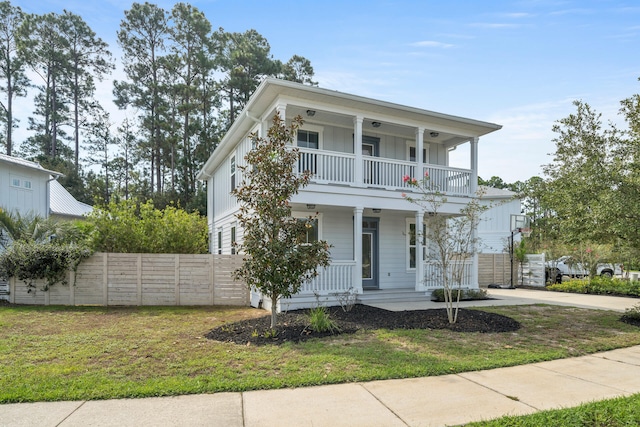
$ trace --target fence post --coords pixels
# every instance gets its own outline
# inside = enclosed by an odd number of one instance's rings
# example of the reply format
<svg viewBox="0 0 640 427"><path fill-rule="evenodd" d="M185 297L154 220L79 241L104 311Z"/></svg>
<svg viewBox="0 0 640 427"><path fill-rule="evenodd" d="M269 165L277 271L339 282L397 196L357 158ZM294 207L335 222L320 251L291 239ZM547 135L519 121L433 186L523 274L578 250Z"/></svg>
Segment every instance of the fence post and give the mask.
<svg viewBox="0 0 640 427"><path fill-rule="evenodd" d="M15 277L10 277L9 280L9 302L12 304L16 303L15 302L15 291L16 293L15 287L16 289L15 282Z"/></svg>
<svg viewBox="0 0 640 427"><path fill-rule="evenodd" d="M138 252L136 262L137 273L136 276L137 284L136 282L137 290L137 305L140 306L142 305L142 254Z"/></svg>
<svg viewBox="0 0 640 427"><path fill-rule="evenodd" d="M180 278L180 255L178 254L174 254L174 273L175 295L175 304L176 306L180 306L180 282L179 284Z"/></svg>
<svg viewBox="0 0 640 427"><path fill-rule="evenodd" d="M70 270L69 273L69 280L68 278L69 284L69 303L71 306L75 306L75 283L76 273L74 270Z"/></svg>
<svg viewBox="0 0 640 427"><path fill-rule="evenodd" d="M210 263L210 282L212 286L211 287L212 291L211 292L211 304L215 306L215 293L216 283L215 276L216 262L216 258L220 256L219 255L211 254Z"/></svg>
<svg viewBox="0 0 640 427"><path fill-rule="evenodd" d="M103 256L103 304L104 306L108 306L108 253L104 251Z"/></svg>

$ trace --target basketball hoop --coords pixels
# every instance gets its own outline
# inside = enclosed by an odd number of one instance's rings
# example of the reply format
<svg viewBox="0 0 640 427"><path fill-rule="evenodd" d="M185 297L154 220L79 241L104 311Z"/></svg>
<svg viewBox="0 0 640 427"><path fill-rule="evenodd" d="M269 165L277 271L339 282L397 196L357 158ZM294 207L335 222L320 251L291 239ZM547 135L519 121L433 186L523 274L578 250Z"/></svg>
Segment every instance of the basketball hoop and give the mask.
<svg viewBox="0 0 640 427"><path fill-rule="evenodd" d="M518 232L524 237L530 237L531 233L531 228L527 227L523 227L525 228L518 228Z"/></svg>

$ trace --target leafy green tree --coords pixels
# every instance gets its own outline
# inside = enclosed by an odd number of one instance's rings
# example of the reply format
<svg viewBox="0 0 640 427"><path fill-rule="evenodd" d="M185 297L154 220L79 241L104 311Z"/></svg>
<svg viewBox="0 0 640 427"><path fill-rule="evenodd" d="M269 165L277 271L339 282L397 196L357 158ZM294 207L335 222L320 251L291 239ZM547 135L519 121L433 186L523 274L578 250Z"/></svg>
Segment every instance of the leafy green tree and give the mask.
<svg viewBox="0 0 640 427"><path fill-rule="evenodd" d="M302 242L301 237L305 234L314 217L301 221L291 216L290 200L300 189L308 184L310 176L308 171L298 176L294 171L300 155L292 143L297 130L302 123L301 117L295 118L290 126L286 127L279 115L275 114L266 138L251 135L254 147L245 157L248 166L239 166L244 176L241 185L232 192L240 203L240 212L236 215L244 232L244 239L240 247L246 256L242 267L236 271L236 277L244 280L250 288L258 289L271 300L271 329L276 328L278 300L282 297L289 297L299 292L303 283L317 276L317 268L329 266L329 247L326 241Z"/></svg>
<svg viewBox="0 0 640 427"><path fill-rule="evenodd" d="M74 163L76 171L79 171L80 133L83 127L87 126L91 121L99 120L103 111L98 105L93 96L95 91L95 80L101 80L114 69L107 43L96 37L96 34L81 17L65 10L61 18L66 22L64 26L65 32L64 36L68 44L69 87L71 107L74 145Z"/></svg>
<svg viewBox="0 0 640 427"><path fill-rule="evenodd" d="M12 6L9 1L2 1L0 5L0 81L4 82L0 88L0 92L6 94L5 102L0 102L2 117L6 130L4 138L6 149L6 154L11 156L13 147L12 132L17 120L13 117L13 101L15 97L26 96L26 90L30 84L25 72L27 59L24 50L20 49L21 35L18 30L23 23L24 15L21 8Z"/></svg>
<svg viewBox="0 0 640 427"><path fill-rule="evenodd" d="M558 236L570 244L590 242L611 243L613 238L611 225L619 219L612 215L620 201L616 176L625 169L615 155L621 147L620 133L615 127L603 128L600 114L596 113L587 103L575 101L576 112L557 122L554 126L556 149L552 163L545 166L544 170L548 177L544 201L552 211L554 224L549 224L558 230Z"/></svg>
<svg viewBox="0 0 640 427"><path fill-rule="evenodd" d="M150 188L162 193L162 165L163 161L162 152L163 145L162 124L162 115L165 108L163 97L161 91L162 87L161 76L163 64L163 57L166 53L166 40L169 32L167 12L156 5L145 2L144 4L133 3L131 9L125 12L125 17L122 21L118 33L118 42L123 51L123 57L124 69L129 81L114 81L114 87L115 103L121 108L132 106L139 109L142 113L141 124L148 138L145 145L150 163Z"/></svg>
<svg viewBox="0 0 640 427"><path fill-rule="evenodd" d="M35 115L41 117L41 121L31 118L29 128L37 132L37 136L30 141L39 153L54 158L60 156L61 140L66 138L66 133L60 128L63 124L68 123L69 105L69 40L65 38L68 23L64 17L54 13L49 13L44 15L28 15L20 29L24 50L31 68L40 78L42 85L38 86L40 92L35 98Z"/></svg>
<svg viewBox="0 0 640 427"><path fill-rule="evenodd" d="M479 240L475 232L481 219L482 214L491 208L490 204L481 204L480 194L473 198L455 215L445 213L441 210L447 203L447 198L432 185L428 175L420 179L404 176L404 182L416 189L420 196L414 197L403 194L406 200L419 206L426 212L425 219L425 229L422 239L428 243L427 257L436 267L436 275L435 279L442 283L448 321L452 324L457 322L459 309L459 305L465 274L465 262L472 258L478 251Z"/></svg>
<svg viewBox="0 0 640 427"><path fill-rule="evenodd" d="M296 82L306 84L313 86L318 86L317 82L313 81L314 71L310 61L306 58L295 54L287 63L282 65L282 70L279 76L282 79Z"/></svg>
<svg viewBox="0 0 640 427"><path fill-rule="evenodd" d="M180 166L182 202L189 203L196 190L196 174L200 166L194 157L195 147L198 141L196 137L201 133L200 125L204 122L196 119L198 113L201 109L199 103L198 90L202 85L201 81L207 78L213 69L213 62L202 60L212 51L211 40L211 25L202 12L193 6L183 3L177 3L172 10L173 26L169 29L170 39L173 44L171 50L173 59L176 64L173 82L178 94L178 112L182 119L181 152Z"/></svg>
<svg viewBox="0 0 640 427"><path fill-rule="evenodd" d="M229 114L226 129L234 122L237 115L244 107L255 90L265 76L273 76L277 74L281 66L272 56L268 41L254 29L249 30L243 33L227 33L222 28L214 34L218 49L217 55L219 67L224 74L220 87L228 101L228 108Z"/></svg>

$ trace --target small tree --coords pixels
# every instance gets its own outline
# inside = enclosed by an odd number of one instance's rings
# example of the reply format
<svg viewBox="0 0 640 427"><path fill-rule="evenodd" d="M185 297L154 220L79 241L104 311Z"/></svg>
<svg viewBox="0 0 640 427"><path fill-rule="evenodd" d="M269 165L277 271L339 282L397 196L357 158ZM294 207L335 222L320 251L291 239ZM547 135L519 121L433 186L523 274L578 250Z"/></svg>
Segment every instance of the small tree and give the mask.
<svg viewBox="0 0 640 427"><path fill-rule="evenodd" d="M474 231L477 227L482 213L492 207L480 203L481 193L474 198L455 215L444 214L441 209L447 202L446 198L430 180L426 172L424 178L420 180L407 176L403 178L404 182L417 190L419 194L417 198L402 194L407 200L422 207L426 213L424 236L428 246L427 257L436 267L436 279L441 281L443 287L446 310L449 323L456 323L458 315L462 284L464 280L465 266L464 261L477 254L478 237Z"/></svg>
<svg viewBox="0 0 640 427"><path fill-rule="evenodd" d="M302 121L298 115L287 128L279 115L275 114L266 139L252 134L253 149L244 157L248 166L238 166L244 177L241 185L232 192L241 204L237 218L244 231L244 238L241 247L246 256L242 267L235 272L236 277L245 281L249 287L257 289L271 299L271 329L276 327L277 302L282 297L289 297L299 292L303 283L317 276L317 268L329 266L329 247L326 241L305 242L301 237L305 235L315 216L302 220L292 217L290 199L309 183L310 171L298 175L295 171L299 157L298 149L292 146L293 139Z"/></svg>

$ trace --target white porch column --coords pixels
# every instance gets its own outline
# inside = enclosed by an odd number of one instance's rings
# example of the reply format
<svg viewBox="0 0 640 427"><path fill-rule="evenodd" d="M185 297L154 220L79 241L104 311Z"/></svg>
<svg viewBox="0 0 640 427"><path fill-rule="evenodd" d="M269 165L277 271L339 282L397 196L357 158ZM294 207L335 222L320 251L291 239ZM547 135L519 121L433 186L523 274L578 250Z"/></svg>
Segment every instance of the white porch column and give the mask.
<svg viewBox="0 0 640 427"><path fill-rule="evenodd" d="M417 169L415 178L421 180L424 176L424 159L422 154L424 149L424 133L425 129L421 127L416 129L416 155Z"/></svg>
<svg viewBox="0 0 640 427"><path fill-rule="evenodd" d="M418 291L424 290L424 264L425 260L423 255L424 251L423 239L424 239L423 227L424 219L424 211L419 209L416 213L416 229L416 273L415 290Z"/></svg>
<svg viewBox="0 0 640 427"><path fill-rule="evenodd" d="M364 118L361 116L355 116L354 119L354 143L355 165L354 169L355 179L355 186L364 186L363 173L363 165L362 142L362 127Z"/></svg>
<svg viewBox="0 0 640 427"><path fill-rule="evenodd" d="M478 144L479 138L475 137L470 140L471 171L471 178L470 189L472 198L476 196L478 189ZM479 287L478 268L479 268L478 243L478 235L477 224L474 224L472 232L472 237L474 242L472 262L471 279L470 285L473 287Z"/></svg>
<svg viewBox="0 0 640 427"><path fill-rule="evenodd" d="M277 114L278 114L283 121L286 120L286 104L277 104L276 109Z"/></svg>
<svg viewBox="0 0 640 427"><path fill-rule="evenodd" d="M353 286L356 293L360 294L363 292L362 281L362 231L363 207L354 207L354 229L353 244L355 265L353 275Z"/></svg>
<svg viewBox="0 0 640 427"><path fill-rule="evenodd" d="M470 189L472 196L476 195L478 188L478 144L479 138L475 137L470 140L470 156L471 174L471 178Z"/></svg>

